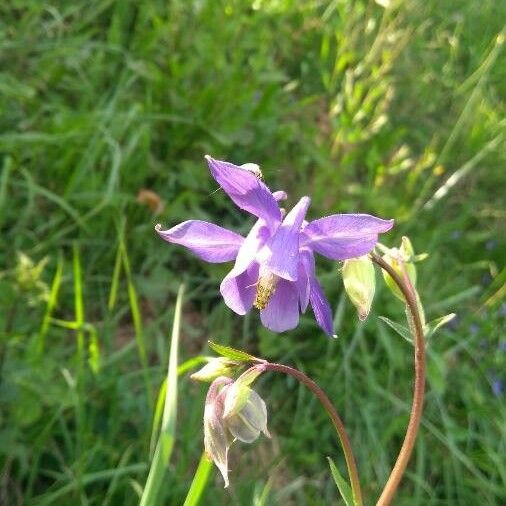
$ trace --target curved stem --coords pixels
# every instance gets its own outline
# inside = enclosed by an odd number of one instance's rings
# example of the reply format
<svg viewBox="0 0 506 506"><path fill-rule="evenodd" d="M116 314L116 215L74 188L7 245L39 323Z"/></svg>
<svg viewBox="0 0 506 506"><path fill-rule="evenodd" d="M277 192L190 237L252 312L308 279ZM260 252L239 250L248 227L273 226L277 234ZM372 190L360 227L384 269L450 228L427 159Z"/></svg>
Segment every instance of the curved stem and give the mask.
<svg viewBox="0 0 506 506"><path fill-rule="evenodd" d="M425 345L423 325L419 310L416 292L407 274L401 278L394 269L377 254L371 252L370 257L375 263L389 274L402 292L404 296L413 324L409 326L414 332L415 358L415 378L413 400L409 422L402 446L393 469L378 501L376 506L385 506L390 504L395 494L402 477L405 471L412 452L420 423L423 409L425 382Z"/></svg>
<svg viewBox="0 0 506 506"><path fill-rule="evenodd" d="M266 370L281 372L288 375L292 376L305 385L314 393L329 415L338 434L339 439L342 446L350 479L354 503L357 506L362 506L363 502L357 468L350 441L345 430L344 425L335 408L323 390L310 378L300 371L291 367L285 365L267 362L263 364Z"/></svg>

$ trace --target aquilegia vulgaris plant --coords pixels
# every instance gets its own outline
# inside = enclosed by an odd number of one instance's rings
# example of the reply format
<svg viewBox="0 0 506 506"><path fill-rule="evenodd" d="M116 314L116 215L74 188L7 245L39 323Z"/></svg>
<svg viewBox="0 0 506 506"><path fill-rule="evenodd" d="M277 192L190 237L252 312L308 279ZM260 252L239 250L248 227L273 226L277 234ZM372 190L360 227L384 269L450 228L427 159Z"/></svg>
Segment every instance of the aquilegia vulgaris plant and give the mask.
<svg viewBox="0 0 506 506"><path fill-rule="evenodd" d="M343 263L341 269L346 293L357 309L361 321L369 314L375 291L375 265L382 269L386 286L405 303L408 327L384 318L386 323L414 345L415 377L412 409L405 437L394 467L377 504L384 505L390 504L406 468L413 448L422 413L425 383L425 342L437 328L451 319L452 314L426 324L422 302L416 290L416 262L422 260L426 255L415 255L410 240L404 237L399 248L388 248L378 242L379 234L390 231L394 222L365 214L335 214L309 221L305 220L311 200L305 195L287 212L279 206L288 197L284 191L272 192L263 181L259 167L254 164L235 165L206 156L212 177L238 207L254 216L256 220L246 237L215 224L197 220L186 221L166 230L157 224L156 231L166 241L184 246L204 261L213 263L234 262L233 267L221 282L220 291L227 306L241 316L254 308L259 310L261 323L272 331L283 332L297 327L301 313L311 304L316 321L327 335L334 336L331 307L315 274L315 253ZM229 482L228 453L233 441L252 442L262 433L268 436L266 403L250 386L260 375L270 371L290 375L310 389L327 412L335 428L342 447L348 471L349 483L342 477L333 461L329 458L332 474L340 493L347 505L363 505L362 493L355 460L343 422L329 399L316 383L301 371L286 365L273 363L232 348L210 343L213 350L222 356L208 359L208 363L191 377L196 380L211 382L205 403L204 418L204 444L207 455L218 466L227 487Z"/></svg>

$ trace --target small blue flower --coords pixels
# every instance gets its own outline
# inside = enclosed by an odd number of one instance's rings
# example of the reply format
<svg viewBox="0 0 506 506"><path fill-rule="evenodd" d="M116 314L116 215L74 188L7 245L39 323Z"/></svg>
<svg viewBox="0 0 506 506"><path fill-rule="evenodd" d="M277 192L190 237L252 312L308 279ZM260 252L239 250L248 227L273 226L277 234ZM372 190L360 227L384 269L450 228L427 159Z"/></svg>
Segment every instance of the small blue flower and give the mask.
<svg viewBox="0 0 506 506"><path fill-rule="evenodd" d="M469 331L472 335L476 335L477 334L479 330L479 326L475 323L472 323L469 327Z"/></svg>
<svg viewBox="0 0 506 506"><path fill-rule="evenodd" d="M496 397L500 397L502 394L504 390L504 385L502 380L498 378L493 378L491 384L491 388L493 393Z"/></svg>
<svg viewBox="0 0 506 506"><path fill-rule="evenodd" d="M490 251L494 249L497 245L497 241L492 239L486 242L485 245L486 250Z"/></svg>

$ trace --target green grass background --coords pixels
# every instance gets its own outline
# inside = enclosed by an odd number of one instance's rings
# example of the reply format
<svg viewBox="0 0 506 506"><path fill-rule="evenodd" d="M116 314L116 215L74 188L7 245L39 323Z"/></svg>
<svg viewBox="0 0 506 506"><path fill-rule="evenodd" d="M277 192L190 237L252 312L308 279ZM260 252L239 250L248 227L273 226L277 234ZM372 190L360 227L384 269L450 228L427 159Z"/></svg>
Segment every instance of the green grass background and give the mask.
<svg viewBox="0 0 506 506"><path fill-rule="evenodd" d="M269 187L287 189L291 206L304 194L312 195L310 218L337 212L366 212L396 219L396 227L383 242L392 246L409 234L417 252L431 253L419 267L419 290L430 319L455 311L459 318L440 332L429 345L426 406L420 435L396 505L506 504L505 407L501 385L505 380L505 198L505 2L495 0L393 1L387 10L371 0L197 0L81 1L5 0L0 9L0 505L137 505L149 467L154 404L166 372L175 298L180 282L187 283L180 342L180 362L209 352L208 339L302 368L327 391L344 419L355 450L367 504L373 504L387 478L403 436L408 415L413 373L411 347L378 319L379 314L402 321L403 308L385 289L379 289L371 316L361 325L344 296L337 265L319 260L317 268L333 307L339 340L327 339L308 312L297 329L279 336L261 328L256 314L238 318L219 299L218 285L229 266L211 266L160 240L153 231L156 221L167 227L189 218L206 219L245 233L252 221L234 208L208 175L203 154L240 163L259 162ZM267 400L272 438L232 449L231 488L225 491L214 469L201 504L331 505L339 500L325 457L330 454L343 470L342 454L325 413L307 391L286 377L269 375L259 381L258 392ZM163 485L161 504L182 504L201 456L204 385L190 383L187 374L180 376L177 433L174 451ZM166 204L160 216L135 200L141 187L155 191Z"/></svg>

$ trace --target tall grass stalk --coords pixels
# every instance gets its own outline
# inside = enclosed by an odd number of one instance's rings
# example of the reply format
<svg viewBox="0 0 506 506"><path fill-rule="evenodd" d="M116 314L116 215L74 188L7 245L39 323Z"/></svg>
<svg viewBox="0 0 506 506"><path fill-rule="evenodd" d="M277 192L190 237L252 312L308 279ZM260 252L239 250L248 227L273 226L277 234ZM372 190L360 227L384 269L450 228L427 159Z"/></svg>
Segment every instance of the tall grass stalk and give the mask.
<svg viewBox="0 0 506 506"><path fill-rule="evenodd" d="M156 505L162 483L173 448L176 430L177 403L178 365L178 351L180 332L182 307L184 292L184 285L180 285L177 297L172 331L170 352L167 376L167 389L160 433L147 480L141 499L140 506L152 506Z"/></svg>

